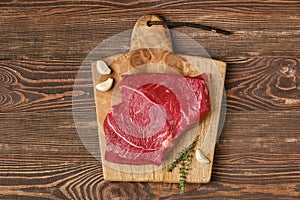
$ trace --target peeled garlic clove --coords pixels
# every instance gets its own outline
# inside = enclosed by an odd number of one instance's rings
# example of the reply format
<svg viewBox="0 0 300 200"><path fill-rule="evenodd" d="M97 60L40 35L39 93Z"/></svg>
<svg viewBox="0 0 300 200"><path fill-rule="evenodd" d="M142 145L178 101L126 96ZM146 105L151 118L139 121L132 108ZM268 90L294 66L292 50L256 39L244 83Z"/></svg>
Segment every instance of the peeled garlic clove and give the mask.
<svg viewBox="0 0 300 200"><path fill-rule="evenodd" d="M96 85L96 89L102 92L108 91L112 87L114 79L112 78L108 78L107 80Z"/></svg>
<svg viewBox="0 0 300 200"><path fill-rule="evenodd" d="M111 73L111 69L109 67L104 61L100 60L99 60L97 61L96 62L96 67L99 73L103 75L106 75Z"/></svg>
<svg viewBox="0 0 300 200"><path fill-rule="evenodd" d="M210 162L204 155L199 148L198 150L197 148L195 155L196 153L196 158L199 163L204 164L209 164Z"/></svg>

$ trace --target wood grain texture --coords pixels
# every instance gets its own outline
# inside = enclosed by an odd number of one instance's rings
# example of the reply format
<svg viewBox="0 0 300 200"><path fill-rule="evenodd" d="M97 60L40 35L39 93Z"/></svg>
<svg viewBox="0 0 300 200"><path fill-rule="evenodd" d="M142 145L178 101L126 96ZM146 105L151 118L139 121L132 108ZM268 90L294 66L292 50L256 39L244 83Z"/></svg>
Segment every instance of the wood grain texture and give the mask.
<svg viewBox="0 0 300 200"><path fill-rule="evenodd" d="M13 60L15 61L0 61L0 112L25 111L61 110L71 111L72 107L72 97L73 91L75 96L74 106L79 110L94 108L93 86L90 66L81 65L81 61L64 61L52 60L51 62L41 61ZM300 58L271 57L269 58L262 58L235 60L228 63L225 86L227 97L227 112L236 112L248 110L300 110ZM79 68L81 75L76 78ZM75 79L78 86L74 89Z"/></svg>
<svg viewBox="0 0 300 200"><path fill-rule="evenodd" d="M213 58L220 60L228 61L237 58L251 58L263 56L285 56L290 57L299 56L300 28L300 7L298 1L267 1L263 2L241 1L206 1L192 2L184 0L168 1L118 1L102 0L92 1L87 0L61 1L44 0L28 1L9 1L1 1L0 22L1 27L0 50L0 59L41 59L45 60L58 59L62 60L79 59L83 60L89 51L105 39L123 31L131 29L139 17L146 14L157 14L163 16L170 21L186 21L219 27L234 32L230 37L191 28L181 28L175 29L188 35L205 47Z"/></svg>
<svg viewBox="0 0 300 200"><path fill-rule="evenodd" d="M24 159L27 157L29 163L35 160L40 160L59 161L63 162L75 160L79 160L86 157L85 161L91 161L86 159L90 156L84 147L76 130L76 126L75 126L72 113L68 112L54 112L56 113L48 112L27 112L25 113L0 113L1 123L0 129L1 137L0 147L1 151L1 158L6 158L12 156L18 159ZM96 122L92 121L92 117L84 117L86 123L80 124L85 128L95 129L95 134L97 130ZM91 142L87 145L97 145L99 148L99 142L96 140L87 140ZM89 111L90 115L93 111Z"/></svg>
<svg viewBox="0 0 300 200"><path fill-rule="evenodd" d="M225 84L227 95L227 106L228 110L235 110L239 111L244 110L285 110L287 109L300 110L300 60L295 58L260 58L246 61L230 63L227 71L227 80Z"/></svg>
<svg viewBox="0 0 300 200"><path fill-rule="evenodd" d="M291 112L251 111L245 112L228 114L224 130L217 145L211 183L202 185L188 183L185 196L180 196L177 184L109 182L103 180L101 164L86 151L78 137L70 114L66 112L33 113L9 113L0 115L1 125L0 129L1 139L0 143L1 155L0 160L1 164L0 171L0 199L145 199L239 199L297 199L300 193L300 163L299 159L300 151L299 146L300 136L298 132L300 128L299 121L300 111ZM82 116L86 121L90 121L90 112L83 112ZM61 131L54 132L51 128L55 122ZM7 132L9 126L11 132Z"/></svg>
<svg viewBox="0 0 300 200"><path fill-rule="evenodd" d="M300 195L299 154L299 92L300 24L300 6L298 1L271 0L267 1L189 1L185 0L165 1L152 0L146 1L74 0L70 1L38 0L31 1L3 0L0 4L0 134L0 199L105 199L273 199L298 199ZM144 14L158 14L168 21L194 22L218 27L235 32L230 37L186 27L174 29L191 37L201 44L212 57L228 63L226 86L228 100L226 125L217 147L211 183L206 185L188 184L185 196L178 196L179 190L176 184L118 183L103 181L101 165L84 147L77 134L71 112L71 94L76 73L87 54L101 42L109 37L132 28L137 19ZM76 107L81 109L83 121L83 129L96 129L96 125L91 116L94 110L91 73L89 68L85 68L76 91L77 98ZM87 140L88 146L96 147L98 139L91 134ZM120 48L127 51L125 45ZM109 55L111 48L105 53Z"/></svg>
<svg viewBox="0 0 300 200"><path fill-rule="evenodd" d="M71 110L72 106L72 94L76 97L75 103L77 107L93 107L93 93L90 67L80 67L80 62L74 61L60 61L50 60L52 62L15 60L13 61L0 61L0 112L23 111L61 110ZM75 81L81 86L76 88L79 90L73 90ZM79 67L81 75L76 80L76 77Z"/></svg>

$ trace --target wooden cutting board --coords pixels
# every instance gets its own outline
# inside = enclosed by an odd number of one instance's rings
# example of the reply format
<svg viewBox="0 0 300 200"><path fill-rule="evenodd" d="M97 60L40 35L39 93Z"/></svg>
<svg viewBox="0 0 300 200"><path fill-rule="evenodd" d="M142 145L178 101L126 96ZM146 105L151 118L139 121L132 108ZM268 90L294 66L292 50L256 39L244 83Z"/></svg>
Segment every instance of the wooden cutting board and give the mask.
<svg viewBox="0 0 300 200"><path fill-rule="evenodd" d="M147 15L141 17L136 23L133 30L131 40L131 47L129 52L124 54L107 57L102 59L109 65L112 70L111 75L100 75L97 71L95 62L92 63L93 82L94 86L110 77L114 78L115 81L114 88L107 92L101 92L95 89L95 98L97 118L103 169L104 179L112 181L131 181L164 182L175 183L179 181L179 175L177 169L170 173L166 169L174 159L178 152L191 143L198 133L201 137L196 148L200 148L210 161L210 164L201 164L195 159L193 159L187 180L187 182L194 183L206 183L210 181L216 140L218 128L223 91L226 68L226 63L219 61L195 56L181 55L174 53L172 49L172 42L169 30L165 26L159 25L148 26L146 21L161 21L160 18L154 15ZM179 137L170 151L165 157L161 166L145 165L134 165L114 164L106 161L104 155L106 146L103 128L103 122L111 106L117 102L116 93L119 81L122 74L127 73L136 73L136 69L149 72L164 72L169 70L178 72L185 76L195 76L201 73L206 72L210 74L211 82L210 86L211 108L211 114L198 126Z"/></svg>

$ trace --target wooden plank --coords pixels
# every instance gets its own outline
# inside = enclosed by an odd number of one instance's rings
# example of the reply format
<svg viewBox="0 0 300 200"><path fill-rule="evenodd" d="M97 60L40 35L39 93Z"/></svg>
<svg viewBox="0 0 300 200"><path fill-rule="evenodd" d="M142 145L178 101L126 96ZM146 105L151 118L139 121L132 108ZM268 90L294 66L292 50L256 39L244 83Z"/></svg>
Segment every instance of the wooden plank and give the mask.
<svg viewBox="0 0 300 200"><path fill-rule="evenodd" d="M81 63L77 61L58 61L52 60L51 62L35 61L13 60L15 61L0 61L0 97L0 112L25 111L37 111L37 112L45 110L72 110L72 94L76 97L75 103L77 107L81 107L90 108L94 107L92 83L90 66L79 68ZM79 69L81 74L78 79L75 78ZM75 79L79 86L74 89Z"/></svg>
<svg viewBox="0 0 300 200"><path fill-rule="evenodd" d="M96 156L100 159L99 143L97 139L97 125L95 120L90 115L95 111L91 110L82 114L83 117L80 125L82 129L89 130L90 134L86 134L84 138L77 134L77 128L71 112L34 112L0 113L1 124L0 128L1 138L0 146L1 158L3 159L12 157L16 159L24 159L24 162L30 163L36 160L42 160L68 162L83 159L87 162L92 161L90 153ZM85 145L89 147L89 150L95 150L91 152L88 152L81 142L85 142ZM92 134L94 130L94 135Z"/></svg>
<svg viewBox="0 0 300 200"><path fill-rule="evenodd" d="M205 47L213 58L226 61L243 58L251 58L263 56L299 56L300 8L298 1L273 1L263 2L241 1L218 1L182 2L178 0L170 2L161 1L120 3L112 1L60 1L40 1L29 1L16 3L12 1L1 2L0 21L1 28L0 49L0 59L38 59L49 60L54 59L65 60L76 59L83 60L90 51L105 39L123 31L131 29L139 17L145 14L158 14L170 21L187 21L220 27L236 33L228 37L217 34L191 28L183 28L175 29L188 35Z"/></svg>
<svg viewBox="0 0 300 200"><path fill-rule="evenodd" d="M300 126L299 122L300 112L296 111L275 112L267 111L245 111L238 113L228 113L224 130L217 145L212 179L210 183L202 185L188 183L185 196L180 196L177 184L161 184L114 182L103 181L101 164L85 150L76 134L71 114L66 112L16 113L0 114L1 125L0 130L1 137L0 146L0 199L42 199L46 198L53 199L77 199L83 197L90 199L100 199L121 198L134 199L142 196L151 199L159 198L166 199L205 199L209 198L220 199L228 198L233 199L297 199L299 195L300 164L299 159L300 152L299 145L300 138L299 134ZM82 117L87 121L91 120L88 112L82 113ZM59 130L57 134L50 128L58 124Z"/></svg>
<svg viewBox="0 0 300 200"><path fill-rule="evenodd" d="M77 110L87 110L95 107L93 96L93 90L91 73L91 69L89 65L80 68L81 61L66 61L52 60L51 63L43 61L12 60L14 61L0 61L0 98L0 112L31 111L41 112L46 110L69 111L72 109L72 91L76 94L74 105ZM225 86L227 97L227 112L236 112L248 110L300 110L300 95L299 88L300 66L300 58L293 58L273 57L271 58L262 58L235 60L228 63ZM76 80L76 88L74 84L78 69L80 69L80 78Z"/></svg>
<svg viewBox="0 0 300 200"><path fill-rule="evenodd" d="M226 76L226 83L225 83L227 98L227 106L228 110L234 110L238 111L245 110L277 110L294 109L299 110L300 106L300 66L299 59L293 58L277 58L261 58L237 62L229 63L228 70Z"/></svg>

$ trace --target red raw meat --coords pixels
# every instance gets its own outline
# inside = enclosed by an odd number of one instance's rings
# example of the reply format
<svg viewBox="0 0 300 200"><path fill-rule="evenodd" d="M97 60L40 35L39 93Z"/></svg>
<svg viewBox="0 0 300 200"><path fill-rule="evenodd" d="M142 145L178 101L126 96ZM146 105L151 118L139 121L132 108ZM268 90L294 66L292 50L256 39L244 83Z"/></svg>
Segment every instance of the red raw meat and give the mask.
<svg viewBox="0 0 300 200"><path fill-rule="evenodd" d="M112 107L106 117L104 124L104 129L106 140L106 145L105 159L110 162L128 164L151 164L160 165L166 150L172 146L173 142L178 136L189 128L205 118L210 111L210 101L208 89L205 82L209 83L209 74L202 74L196 77L185 77L176 75L153 73L142 73L144 74L124 75L122 78L119 85L122 96L122 102Z"/></svg>

